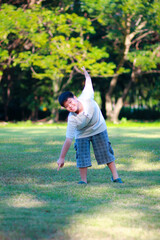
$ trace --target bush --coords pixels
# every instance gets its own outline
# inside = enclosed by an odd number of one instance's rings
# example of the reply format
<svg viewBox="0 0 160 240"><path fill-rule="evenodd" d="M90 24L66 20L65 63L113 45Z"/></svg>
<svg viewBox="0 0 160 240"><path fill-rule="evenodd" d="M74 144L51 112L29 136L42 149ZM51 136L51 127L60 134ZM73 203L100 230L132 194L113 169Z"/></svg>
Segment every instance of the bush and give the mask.
<svg viewBox="0 0 160 240"><path fill-rule="evenodd" d="M136 108L138 109L134 108L128 107L123 107L119 115L119 119L121 120L122 118L126 118L128 120L132 119L135 120L156 120L160 119L160 111L158 111L151 109L144 109Z"/></svg>
<svg viewBox="0 0 160 240"><path fill-rule="evenodd" d="M59 113L59 121L66 121L69 113L68 111L64 109L62 111L60 108Z"/></svg>

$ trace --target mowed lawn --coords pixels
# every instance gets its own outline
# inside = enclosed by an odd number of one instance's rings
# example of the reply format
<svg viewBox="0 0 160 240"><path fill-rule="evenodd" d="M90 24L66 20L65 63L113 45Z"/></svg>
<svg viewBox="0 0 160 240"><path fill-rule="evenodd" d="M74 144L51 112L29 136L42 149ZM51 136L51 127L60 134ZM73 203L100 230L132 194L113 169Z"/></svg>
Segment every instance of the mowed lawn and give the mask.
<svg viewBox="0 0 160 240"><path fill-rule="evenodd" d="M78 170L75 161L75 153L73 144L67 155L64 168L57 172L57 161L65 136L66 126L58 127L8 127L0 128L0 240L129 240L160 240L160 128L143 127L123 128L110 127L108 130L109 135L115 154L118 171L125 184L120 184L112 183L110 180L111 175L107 166L98 166L95 159L92 150L92 166L88 171L88 178L89 184L86 186L76 184L80 180Z"/></svg>

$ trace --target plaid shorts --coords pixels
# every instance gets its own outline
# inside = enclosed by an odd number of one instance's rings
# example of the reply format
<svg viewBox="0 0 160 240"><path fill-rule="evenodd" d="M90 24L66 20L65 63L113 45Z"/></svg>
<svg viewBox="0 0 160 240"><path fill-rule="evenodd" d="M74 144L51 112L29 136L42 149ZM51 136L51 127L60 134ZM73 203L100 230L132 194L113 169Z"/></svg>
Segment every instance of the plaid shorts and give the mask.
<svg viewBox="0 0 160 240"><path fill-rule="evenodd" d="M105 164L107 164L114 161L115 160L114 153L113 148L112 150L111 144L108 137L107 130L104 131L96 135L84 138L80 138L75 140L74 149L75 147L76 153L77 167L80 168L89 167L93 166L91 165L90 146L90 142L92 142L92 144L96 160L97 160L98 165Z"/></svg>

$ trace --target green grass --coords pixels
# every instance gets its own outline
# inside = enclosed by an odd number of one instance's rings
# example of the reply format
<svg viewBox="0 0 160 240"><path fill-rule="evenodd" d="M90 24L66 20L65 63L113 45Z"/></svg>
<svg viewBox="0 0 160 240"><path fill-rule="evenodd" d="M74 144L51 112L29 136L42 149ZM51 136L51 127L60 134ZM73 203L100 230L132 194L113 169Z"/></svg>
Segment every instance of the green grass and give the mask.
<svg viewBox="0 0 160 240"><path fill-rule="evenodd" d="M51 127L51 126L56 128L58 127L62 128L67 126L67 122L53 123L52 124L40 121L36 122L33 122L29 120L28 121L12 122L0 122L0 128L9 127L39 127ZM106 121L108 127L117 127L115 128L124 127L148 127L160 127L160 120L156 121L135 121L127 120L124 118L122 118L120 122L116 124L108 121Z"/></svg>
<svg viewBox="0 0 160 240"><path fill-rule="evenodd" d="M144 124L139 127L124 127L120 126L116 127L108 127L108 131L111 142L115 152L117 168L120 175L125 182L122 186L110 182L110 173L107 167L97 166L92 150L92 167L88 172L88 178L89 184L86 186L77 185L79 178L79 173L76 167L74 150L72 146L66 157L65 167L58 172L56 163L65 137L66 124L61 124L48 127L47 125L39 126L31 125L26 127L22 124L18 124L17 128L15 125L0 128L0 145L1 143L0 155L0 240L129 240L160 240L160 187L160 127L148 127Z"/></svg>

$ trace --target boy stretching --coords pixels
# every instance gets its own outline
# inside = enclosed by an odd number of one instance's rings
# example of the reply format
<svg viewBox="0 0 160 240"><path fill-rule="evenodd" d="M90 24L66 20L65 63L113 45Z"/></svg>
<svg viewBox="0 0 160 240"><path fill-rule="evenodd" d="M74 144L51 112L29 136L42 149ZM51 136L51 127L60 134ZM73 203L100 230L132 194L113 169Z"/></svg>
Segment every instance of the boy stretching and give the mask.
<svg viewBox="0 0 160 240"><path fill-rule="evenodd" d="M58 170L64 166L65 157L71 145L73 138L75 138L75 142L74 146L76 153L77 166L80 172L81 180L78 184L87 184L87 171L88 167L91 167L90 146L90 142L92 143L94 152L98 165L103 164L107 164L112 174L111 180L112 182L123 183L121 179L118 175L115 164L115 159L113 150L109 141L106 124L100 109L98 105L94 100L94 92L91 79L87 71L83 68L84 74L86 79L84 88L81 95L78 98L70 92L63 92L59 97L59 104L69 111L68 122L66 134L66 139L64 143L61 151L60 156L57 162L58 166Z"/></svg>

